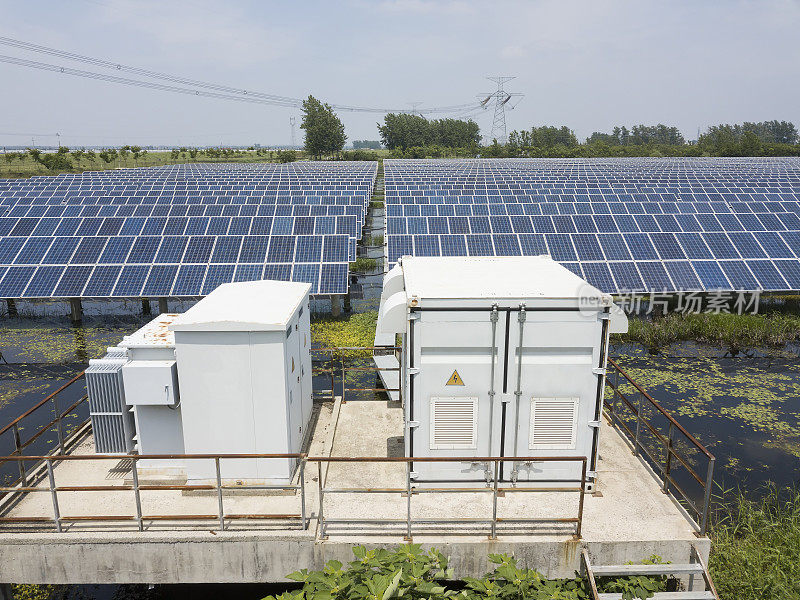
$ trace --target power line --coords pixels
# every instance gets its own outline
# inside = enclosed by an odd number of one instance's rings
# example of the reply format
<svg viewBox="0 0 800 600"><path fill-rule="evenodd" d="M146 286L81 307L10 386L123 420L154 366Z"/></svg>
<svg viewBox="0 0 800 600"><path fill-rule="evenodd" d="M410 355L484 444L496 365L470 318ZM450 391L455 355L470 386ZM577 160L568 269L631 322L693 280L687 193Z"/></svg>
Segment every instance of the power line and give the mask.
<svg viewBox="0 0 800 600"><path fill-rule="evenodd" d="M104 74L0 55L0 61L30 68L59 72L70 75L102 80L128 85L138 85L155 89L222 99L235 99L248 102L298 108L302 107L303 99L264 93L230 86L206 82L146 69L39 45L17 39L0 36L0 44L31 52L35 52L99 67L201 89L194 90ZM381 108L376 108L338 104L330 104L334 109L347 112L361 112L382 114L389 113L407 113L416 110ZM418 111L428 113L453 113L475 108L475 103L426 108Z"/></svg>

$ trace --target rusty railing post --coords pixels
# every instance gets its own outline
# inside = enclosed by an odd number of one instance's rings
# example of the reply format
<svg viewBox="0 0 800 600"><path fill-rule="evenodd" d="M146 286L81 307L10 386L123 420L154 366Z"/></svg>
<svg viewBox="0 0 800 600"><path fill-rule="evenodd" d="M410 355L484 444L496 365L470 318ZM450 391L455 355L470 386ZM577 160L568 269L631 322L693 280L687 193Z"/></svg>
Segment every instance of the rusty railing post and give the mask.
<svg viewBox="0 0 800 600"><path fill-rule="evenodd" d="M715 463L715 458L712 457L709 461L705 484L704 497L703 512L701 516L700 533L704 536L706 535L708 527L708 522L710 502L710 498L712 489L713 475Z"/></svg>
<svg viewBox="0 0 800 600"><path fill-rule="evenodd" d="M301 502L301 530L305 530L307 526L306 511L305 481L305 476L306 456L304 455L300 457L299 479Z"/></svg>
<svg viewBox="0 0 800 600"><path fill-rule="evenodd" d="M52 397L55 412L57 432L57 436L59 445L59 450L62 455L66 454L64 442L63 429L62 419L61 412L59 408L58 399L58 394L56 394Z"/></svg>
<svg viewBox="0 0 800 600"><path fill-rule="evenodd" d="M496 459L492 462L494 462L493 488L492 493L492 519L491 524L490 539L497 539L497 507L498 495L499 473L499 468L500 460Z"/></svg>
<svg viewBox="0 0 800 600"><path fill-rule="evenodd" d="M578 512L578 517L576 529L576 538L580 540L582 533L582 523L584 507L584 498L586 491L587 458L583 457L582 462L582 467L580 493Z"/></svg>
<svg viewBox="0 0 800 600"><path fill-rule="evenodd" d="M224 531L224 512L223 501L222 486L220 462L220 458L218 456L214 458L215 464L218 507L219 527L220 531Z"/></svg>
<svg viewBox="0 0 800 600"><path fill-rule="evenodd" d="M22 445L19 430L18 423L14 423L13 428L13 435L15 448L15 452L21 457L23 456L22 451ZM23 487L27 486L26 470L25 469L24 460L17 461L20 475L20 482Z"/></svg>
<svg viewBox="0 0 800 600"><path fill-rule="evenodd" d="M335 400L335 380L334 357L334 351L332 348L329 352L329 368L331 391L330 389L331 397L331 401L334 402Z"/></svg>
<svg viewBox="0 0 800 600"><path fill-rule="evenodd" d="M344 349L341 352L341 359L342 363L341 370L342 376L341 374L342 390L342 399L341 401L343 405L346 401L346 384L345 380L346 376L345 357Z"/></svg>
<svg viewBox="0 0 800 600"><path fill-rule="evenodd" d="M53 468L51 459L47 458L46 462L49 484L53 506L54 514L54 521L57 532L61 533L62 531L60 512L59 507L56 488Z"/></svg>
<svg viewBox="0 0 800 600"><path fill-rule="evenodd" d="M406 541L411 541L412 539L411 506L411 498L412 494L411 481L411 462L406 460L406 488L407 500L406 534Z"/></svg>
<svg viewBox="0 0 800 600"><path fill-rule="evenodd" d="M132 478L135 500L136 514L136 518L139 531L143 531L143 526L142 511L138 473L137 458L133 457L132 472Z"/></svg>
<svg viewBox="0 0 800 600"><path fill-rule="evenodd" d="M323 483L322 460L317 461L318 471L318 492L319 496L318 500L319 504L318 509L318 521L319 525L320 539L326 539L324 517L324 498Z"/></svg>
<svg viewBox="0 0 800 600"><path fill-rule="evenodd" d="M616 407L618 394L620 373L619 369L615 366L615 378L612 397L612 402L611 413L615 418L617 414Z"/></svg>
<svg viewBox="0 0 800 600"><path fill-rule="evenodd" d="M636 426L634 444L634 455L637 456L639 455L640 438L640 434L642 415L642 401L643 395L640 391L638 394L639 396L636 419Z"/></svg>
<svg viewBox="0 0 800 600"><path fill-rule="evenodd" d="M673 433L674 427L671 421L668 430L668 434L667 443L665 447L666 453L663 475L663 492L669 494L669 479L671 467L671 461L673 449Z"/></svg>

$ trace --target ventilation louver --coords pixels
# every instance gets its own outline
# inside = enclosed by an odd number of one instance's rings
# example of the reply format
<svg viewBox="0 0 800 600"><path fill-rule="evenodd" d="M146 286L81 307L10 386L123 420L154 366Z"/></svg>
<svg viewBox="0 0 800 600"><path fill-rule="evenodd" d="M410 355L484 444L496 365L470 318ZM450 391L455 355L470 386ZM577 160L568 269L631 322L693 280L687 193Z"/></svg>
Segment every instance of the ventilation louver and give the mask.
<svg viewBox="0 0 800 600"><path fill-rule="evenodd" d="M529 449L533 450L550 449L574 449L576 444L578 398L532 398L531 407Z"/></svg>
<svg viewBox="0 0 800 600"><path fill-rule="evenodd" d="M128 361L123 349L112 348L102 359L90 361L90 365L86 370L86 383L96 453L121 454L130 453L134 448L135 423L130 407L126 405L122 377L122 368Z"/></svg>
<svg viewBox="0 0 800 600"><path fill-rule="evenodd" d="M430 445L431 449L473 449L477 447L477 397L432 397L430 402L431 424Z"/></svg>

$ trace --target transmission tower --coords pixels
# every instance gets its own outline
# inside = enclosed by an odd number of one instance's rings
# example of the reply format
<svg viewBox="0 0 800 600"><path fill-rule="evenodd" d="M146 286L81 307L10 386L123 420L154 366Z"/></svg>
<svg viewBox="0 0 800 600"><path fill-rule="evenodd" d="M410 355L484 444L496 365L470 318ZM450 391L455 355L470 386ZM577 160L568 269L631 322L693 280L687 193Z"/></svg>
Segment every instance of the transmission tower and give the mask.
<svg viewBox="0 0 800 600"><path fill-rule="evenodd" d="M503 87L505 83L515 78L514 76L497 76L486 78L497 84L497 90L493 92L479 95L484 98L481 103L482 107L487 108L489 104L494 103L494 116L490 136L490 141L495 139L501 144L507 144L507 133L505 112L506 106L511 99L515 97L521 98L525 94L506 92ZM507 108L512 109L516 105L512 105Z"/></svg>
<svg viewBox="0 0 800 600"><path fill-rule="evenodd" d="M295 146L295 118L294 116L290 116L290 120L289 118L291 129L291 146L293 150Z"/></svg>

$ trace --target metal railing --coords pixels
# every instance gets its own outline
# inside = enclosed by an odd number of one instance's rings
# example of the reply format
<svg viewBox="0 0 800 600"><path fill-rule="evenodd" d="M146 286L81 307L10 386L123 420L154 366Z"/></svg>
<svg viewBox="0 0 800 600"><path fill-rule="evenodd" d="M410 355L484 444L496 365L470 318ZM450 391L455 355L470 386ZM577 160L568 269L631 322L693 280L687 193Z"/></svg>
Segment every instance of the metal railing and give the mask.
<svg viewBox="0 0 800 600"><path fill-rule="evenodd" d="M606 383L612 390L612 398L604 398L606 413L612 422L624 432L632 443L634 455L643 457L660 480L663 492L671 495L696 515L696 523L700 535L707 534L710 501L713 484L715 457L649 394L626 373L613 359L609 358ZM689 484L699 486L699 493L692 493L683 488ZM654 412L654 416L662 418L661 428L648 414L649 409ZM692 465L692 453L703 461L705 465ZM620 389L625 386L632 386L633 393L625 393ZM683 475L679 484L677 472L683 470ZM705 470L704 476L698 473L698 469L702 472L704 466ZM660 448L662 456L656 455Z"/></svg>
<svg viewBox="0 0 800 600"><path fill-rule="evenodd" d="M437 533L460 534L466 526L484 526L492 540L497 538L500 524L574 524L574 539L581 538L587 467L586 457L337 457L320 457L301 454L185 454L163 455L89 455L6 456L0 459L11 461L37 461L46 467L39 482L0 487L0 492L10 494L0 506L0 525L32 526L51 525L56 532L68 532L73 524L134 523L139 532L153 528L156 523L168 523L170 527L216 522L218 531L229 529L233 521L240 522L243 529L256 529L248 521L272 521L277 529L307 530L314 515L317 520L318 539L327 539L331 525L362 525L368 531L376 526L402 526L399 531L409 541L420 526L436 526ZM412 485L411 462L463 462L492 464L495 477L483 487L417 487ZM581 474L579 485L559 487L532 487L503 485L499 480L501 462L568 462L580 464ZM491 514L484 518L421 519L412 517L412 497L424 494L461 494L465 493L489 494L491 498ZM357 517L333 518L325 517L325 497L336 494L366 494L399 494L405 497L406 517L401 519ZM576 516L515 518L498 516L498 498L513 493L573 492L578 495ZM223 477L221 462L229 460L258 460L262 459L294 459L298 460L295 483L279 484L248 484ZM332 463L368 464L373 463L405 464L405 486L392 488L374 488L368 474L364 478L364 484L333 488L336 478L324 474ZM180 484L167 482L141 483L137 465L140 461L173 463L174 461L213 461L215 477L194 483ZM58 468L61 464L113 461L130 460L129 480L109 485L73 485L56 483L62 475ZM225 493L249 490L291 491L299 505L297 513L268 511L239 513L225 511ZM164 492L208 492L210 498L216 497L216 513L193 513L177 511L170 513L146 513L143 509L143 493ZM72 498L65 503L63 494L97 493L114 494L113 499L105 498L97 506L118 508L122 505L119 494L129 494L133 497L134 514L64 514L65 505L84 507L91 504ZM17 501L26 494L49 494L51 502L51 515L19 515ZM316 464L317 495L315 515L308 513L309 496L306 483L308 463ZM179 499L174 497L170 502L173 507ZM381 535L390 535L389 531L381 529Z"/></svg>
<svg viewBox="0 0 800 600"><path fill-rule="evenodd" d="M488 525L490 539L497 539L498 524L505 523L514 524L575 523L574 539L580 539L582 530L584 501L586 489L587 457L367 457L331 457L325 458L311 457L307 460L317 462L320 474L324 463L406 463L405 488L354 487L344 488L327 487L320 475L318 482L318 518L320 539L328 539L328 525L367 523L373 526L400 525L404 528L404 539L411 541L415 525L436 525L440 534L442 525ZM573 492L579 494L577 516L573 517L513 518L498 517L498 497L510 493L527 493L531 492ZM504 462L577 462L581 464L580 486L564 487L546 487L500 486L500 465ZM324 506L325 496L332 494L399 494L406 498L405 508L406 514L405 518L346 519L325 517ZM464 493L491 494L492 504L491 516L486 518L421 519L412 517L412 496L423 494L460 494ZM442 487L412 486L411 463L430 463L435 462L459 462L493 464L493 477L484 487Z"/></svg>
<svg viewBox="0 0 800 600"><path fill-rule="evenodd" d="M0 512L0 524L22 524L53 523L56 532L63 532L65 523L90 522L136 522L139 531L144 531L146 522L170 521L177 522L192 522L217 521L219 530L226 530L226 521L239 520L257 520L298 521L297 529L307 529L305 481L305 454L199 454L143 455L92 454L88 455L7 456L0 459L20 462L24 460L42 462L46 467L46 485L30 485L26 484L0 487L0 492L17 496L32 493L46 493L51 496L53 517L26 515L8 516L12 511ZM292 483L273 485L266 484L224 483L222 475L221 460L294 459L299 460L296 485ZM176 460L213 460L215 477L214 483L180 484L166 483L140 484L137 461L165 461L172 466ZM109 485L56 485L56 467L62 463L98 461L118 461L131 460L130 477L132 482ZM244 491L255 490L291 491L300 496L300 509L298 513L225 513L224 494L226 490ZM144 514L142 507L142 491L214 492L217 500L217 512L213 514L202 514L177 512L170 514ZM58 493L78 493L95 492L107 493L132 492L135 508L135 515L102 514L63 515ZM118 506L116 495L114 501L103 505Z"/></svg>
<svg viewBox="0 0 800 600"><path fill-rule="evenodd" d="M400 367L380 367L373 364L358 364L360 361L372 363L372 356L374 352L393 352L398 360L398 365L402 363L402 346L362 346L357 347L329 347L311 348L312 362L320 362L320 359L313 359L314 354L326 354L329 367L313 366L312 375L328 375L330 379L330 394L325 397L333 400L336 395L336 377L340 379L341 385L339 389L342 402L346 402L348 398L348 392L365 392L382 393L397 392L402 399L402 387L395 388L377 387L358 387L348 386L347 373L361 373L398 372L398 383ZM348 353L356 353L361 351L370 352L361 356L348 355Z"/></svg>
<svg viewBox="0 0 800 600"><path fill-rule="evenodd" d="M86 427L89 422L88 416L81 421L77 411L87 400L84 372L80 372L18 417L0 429L0 447L13 444L13 450L8 457L0 457L0 482L9 476L3 469L9 462L17 464L12 477L17 477L10 485L26 485L29 477L41 467L42 461L34 456L25 457L24 451L38 441L45 450L50 450L42 438L47 433L55 430L58 452L64 456L75 440L74 433ZM23 439L25 430L31 424L35 429L30 437ZM78 421L65 427L65 421L70 418ZM52 419L42 425L41 420L48 418L48 410ZM70 403L63 411L61 407L68 403ZM5 494L0 491L0 500ZM64 395L72 398L63 399ZM7 443L10 436L11 444Z"/></svg>

